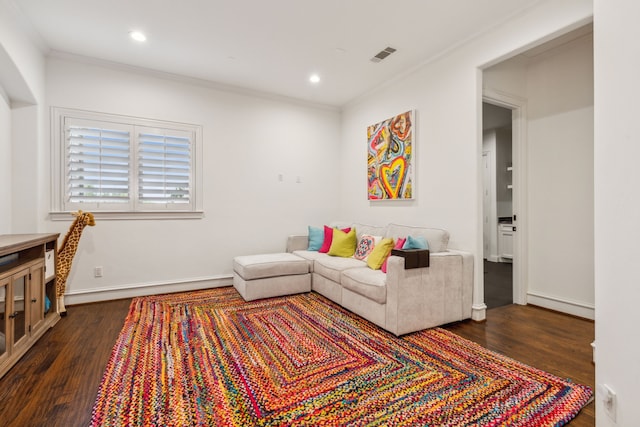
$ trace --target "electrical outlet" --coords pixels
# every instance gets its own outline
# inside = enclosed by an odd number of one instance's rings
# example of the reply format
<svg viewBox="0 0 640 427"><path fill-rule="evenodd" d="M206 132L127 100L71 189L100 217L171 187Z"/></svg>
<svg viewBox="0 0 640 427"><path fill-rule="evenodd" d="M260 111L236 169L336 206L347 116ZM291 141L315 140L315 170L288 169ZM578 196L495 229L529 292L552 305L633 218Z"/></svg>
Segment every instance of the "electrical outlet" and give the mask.
<svg viewBox="0 0 640 427"><path fill-rule="evenodd" d="M103 268L102 266L98 266L94 268L94 277L97 278L103 277Z"/></svg>
<svg viewBox="0 0 640 427"><path fill-rule="evenodd" d="M598 385L598 391L603 402L604 411L609 417L612 421L616 422L617 402L617 397L615 392L609 386L605 384Z"/></svg>

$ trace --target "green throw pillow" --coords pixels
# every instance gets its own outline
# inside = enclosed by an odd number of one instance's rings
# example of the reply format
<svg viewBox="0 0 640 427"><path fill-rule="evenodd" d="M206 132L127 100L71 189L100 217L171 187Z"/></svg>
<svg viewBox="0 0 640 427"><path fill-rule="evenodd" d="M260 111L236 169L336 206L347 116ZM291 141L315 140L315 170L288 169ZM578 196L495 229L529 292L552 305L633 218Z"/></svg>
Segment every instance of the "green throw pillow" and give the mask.
<svg viewBox="0 0 640 427"><path fill-rule="evenodd" d="M357 244L356 231L354 227L347 233L346 233L339 229L333 229L333 239L327 255L342 257L352 257L355 252Z"/></svg>
<svg viewBox="0 0 640 427"><path fill-rule="evenodd" d="M376 245L373 250L369 255L367 259L367 264L371 269L375 270L379 270L394 246L394 242L392 238L385 238Z"/></svg>

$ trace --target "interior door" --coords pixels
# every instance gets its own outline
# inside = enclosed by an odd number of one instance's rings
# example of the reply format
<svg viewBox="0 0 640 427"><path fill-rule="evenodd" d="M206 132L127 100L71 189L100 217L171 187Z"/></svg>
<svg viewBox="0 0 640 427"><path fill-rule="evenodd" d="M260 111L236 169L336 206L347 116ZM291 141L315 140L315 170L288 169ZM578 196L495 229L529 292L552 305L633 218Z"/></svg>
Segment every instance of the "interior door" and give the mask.
<svg viewBox="0 0 640 427"><path fill-rule="evenodd" d="M511 169L508 174L511 179L512 205L512 283L513 303L520 304L526 304L527 288L526 284L527 260L526 252L527 244L527 216L522 216L522 212L526 212L527 174L525 157L526 149L526 101L522 99L489 90L485 90L483 97L483 106L487 103L510 110L510 118L512 125L512 150Z"/></svg>
<svg viewBox="0 0 640 427"><path fill-rule="evenodd" d="M491 223L490 225L491 214L491 158L488 152L483 152L483 255L484 259L488 259L491 254L490 248L491 236Z"/></svg>

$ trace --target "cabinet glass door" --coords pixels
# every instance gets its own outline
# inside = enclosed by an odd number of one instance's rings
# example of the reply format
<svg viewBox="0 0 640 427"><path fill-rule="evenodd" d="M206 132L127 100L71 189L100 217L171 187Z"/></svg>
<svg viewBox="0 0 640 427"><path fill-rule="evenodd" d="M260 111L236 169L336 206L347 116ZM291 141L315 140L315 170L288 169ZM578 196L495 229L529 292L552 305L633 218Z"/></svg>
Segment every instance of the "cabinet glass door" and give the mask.
<svg viewBox="0 0 640 427"><path fill-rule="evenodd" d="M7 353L7 323L7 315L6 311L7 307L7 300L6 302L8 283L10 282L6 279L2 279L4 280L0 280L0 358Z"/></svg>
<svg viewBox="0 0 640 427"><path fill-rule="evenodd" d="M13 300L12 309L12 313L8 316L13 319L13 344L15 345L20 342L21 339L25 337L27 333L26 304L26 295L29 271L28 269L12 276Z"/></svg>

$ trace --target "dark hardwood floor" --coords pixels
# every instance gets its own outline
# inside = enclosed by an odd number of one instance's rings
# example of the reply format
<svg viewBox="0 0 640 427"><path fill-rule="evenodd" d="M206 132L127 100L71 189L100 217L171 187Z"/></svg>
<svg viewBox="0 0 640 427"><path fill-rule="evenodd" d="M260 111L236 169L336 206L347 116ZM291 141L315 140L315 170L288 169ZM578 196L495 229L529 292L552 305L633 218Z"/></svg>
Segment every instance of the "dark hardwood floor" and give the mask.
<svg viewBox="0 0 640 427"><path fill-rule="evenodd" d="M56 426L64 427L85 426L89 424L92 409L98 386L116 340L129 309L130 299L67 307L67 315L60 320L55 327L49 330L0 381L0 426L5 427L13 426L17 427Z"/></svg>
<svg viewBox="0 0 640 427"><path fill-rule="evenodd" d="M594 322L534 306L524 306L511 304L487 310L487 320L483 322L466 321L449 324L445 328L486 348L508 356L521 362L563 378L568 378L577 383L587 385L594 389L595 379L595 367L592 361L593 356L591 344L595 340ZM570 427L595 427L595 404L592 402L584 408L579 415L570 422Z"/></svg>
<svg viewBox="0 0 640 427"><path fill-rule="evenodd" d="M491 262L484 259L484 295L485 303L488 308L493 308L511 304L513 303L513 264L506 262Z"/></svg>
<svg viewBox="0 0 640 427"><path fill-rule="evenodd" d="M42 337L29 351L0 381L0 426L58 426L71 427L88 425L97 389L114 344L129 308L130 300L113 301L67 307L68 315ZM486 322L465 321L447 325L447 329L486 347L543 370L594 387L594 367L591 361L591 343L594 338L594 326L593 322L530 306L509 305L489 310ZM570 424L571 427L595 426L594 404L590 403Z"/></svg>

